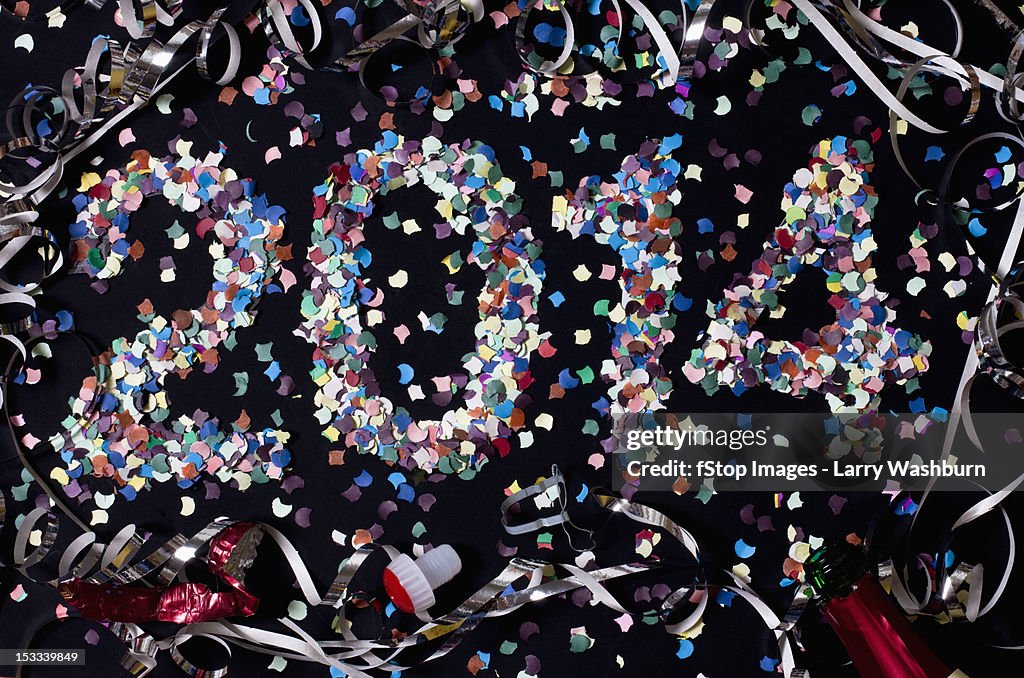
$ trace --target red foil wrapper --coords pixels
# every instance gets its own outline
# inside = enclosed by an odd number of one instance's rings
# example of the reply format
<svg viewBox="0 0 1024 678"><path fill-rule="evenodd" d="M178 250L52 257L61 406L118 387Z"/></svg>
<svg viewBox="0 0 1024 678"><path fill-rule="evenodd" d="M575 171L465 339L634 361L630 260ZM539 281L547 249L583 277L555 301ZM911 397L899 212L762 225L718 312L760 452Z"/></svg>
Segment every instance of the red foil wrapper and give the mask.
<svg viewBox="0 0 1024 678"><path fill-rule="evenodd" d="M857 583L854 591L845 596L832 598L823 608L824 616L840 638L848 652L855 667L862 678L948 678L954 673L936 657L890 600L876 579L870 575L865 575Z"/></svg>
<svg viewBox="0 0 1024 678"><path fill-rule="evenodd" d="M98 584L75 579L60 583L58 589L63 598L86 618L102 621L135 623L151 621L163 621L183 624L210 621L231 616L252 616L258 607L260 601L245 589L241 582L243 574L255 556L255 548L262 536L262 527L252 523L235 523L218 533L209 541L208 569L232 588L226 591L215 592L202 583L182 583L164 588L151 588L110 583Z"/></svg>
<svg viewBox="0 0 1024 678"><path fill-rule="evenodd" d="M206 585L199 583L181 583L164 589L139 587L115 584L94 584L75 579L60 584L59 590L64 599L80 611L83 617L100 621L137 623L151 621L161 621L183 623L210 621L229 616L250 616L256 612L259 600L243 589L220 592L213 592Z"/></svg>

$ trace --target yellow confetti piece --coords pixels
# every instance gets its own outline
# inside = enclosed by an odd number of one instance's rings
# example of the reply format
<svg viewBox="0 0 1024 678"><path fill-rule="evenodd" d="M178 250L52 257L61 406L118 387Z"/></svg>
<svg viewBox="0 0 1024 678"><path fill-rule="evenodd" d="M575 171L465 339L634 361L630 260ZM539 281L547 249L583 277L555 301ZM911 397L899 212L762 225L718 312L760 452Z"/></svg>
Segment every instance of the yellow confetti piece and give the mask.
<svg viewBox="0 0 1024 678"><path fill-rule="evenodd" d="M585 265L581 264L574 269L573 274L576 279L581 282L585 282L590 279L592 275L588 268Z"/></svg>
<svg viewBox="0 0 1024 678"><path fill-rule="evenodd" d="M543 428L550 431L554 424L554 419L552 415L548 413L540 413L535 419L535 425L540 428Z"/></svg>
<svg viewBox="0 0 1024 678"><path fill-rule="evenodd" d="M568 210L568 203L565 197L556 195L552 200L552 214L555 215L564 216Z"/></svg>
<svg viewBox="0 0 1024 678"><path fill-rule="evenodd" d="M78 189L78 192L86 192L95 185L101 183L102 179L98 173L82 173L81 183Z"/></svg>
<svg viewBox="0 0 1024 678"><path fill-rule="evenodd" d="M390 286L397 289L405 287L409 280L408 273L404 270L399 270L387 279Z"/></svg>
<svg viewBox="0 0 1024 678"><path fill-rule="evenodd" d="M590 343L591 339L591 331L588 329L584 329L580 330L575 330L575 343L578 345L586 345Z"/></svg>

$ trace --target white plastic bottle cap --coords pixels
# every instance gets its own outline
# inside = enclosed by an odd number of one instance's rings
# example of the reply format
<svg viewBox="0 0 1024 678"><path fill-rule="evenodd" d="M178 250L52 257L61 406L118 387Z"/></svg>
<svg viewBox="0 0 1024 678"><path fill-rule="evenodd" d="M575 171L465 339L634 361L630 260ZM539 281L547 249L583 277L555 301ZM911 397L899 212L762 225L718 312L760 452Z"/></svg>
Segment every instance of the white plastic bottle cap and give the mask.
<svg viewBox="0 0 1024 678"><path fill-rule="evenodd" d="M414 561L407 554L401 554L393 559L384 572L383 581L387 593L397 608L408 613L415 613L427 610L435 603L434 591L452 579L461 571L462 565L461 560L455 550L449 545L442 545L432 549Z"/></svg>

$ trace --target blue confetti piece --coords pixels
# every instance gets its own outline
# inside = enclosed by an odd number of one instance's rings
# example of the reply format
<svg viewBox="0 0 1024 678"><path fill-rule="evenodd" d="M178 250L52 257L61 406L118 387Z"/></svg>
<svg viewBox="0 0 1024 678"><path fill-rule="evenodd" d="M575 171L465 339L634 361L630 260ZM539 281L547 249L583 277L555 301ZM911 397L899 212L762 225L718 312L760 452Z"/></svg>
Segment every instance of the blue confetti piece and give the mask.
<svg viewBox="0 0 1024 678"><path fill-rule="evenodd" d="M691 640L685 639L680 639L679 644L679 648L676 654L677 657L681 659L685 659L691 656L694 651L694 646Z"/></svg>
<svg viewBox="0 0 1024 678"><path fill-rule="evenodd" d="M272 381L276 380L281 373L281 369L279 364L277 361L273 361L263 373Z"/></svg>
<svg viewBox="0 0 1024 678"><path fill-rule="evenodd" d="M405 385L409 384L412 380L415 374L414 370L409 364L403 363L397 366L400 374L399 381L400 384Z"/></svg>
<svg viewBox="0 0 1024 678"><path fill-rule="evenodd" d="M555 27L547 23L542 22L536 25L533 32L535 37L539 42L556 47L562 47L565 43L566 33L565 29Z"/></svg>
<svg viewBox="0 0 1024 678"><path fill-rule="evenodd" d="M297 4L291 13L290 18L290 22L297 27L303 27L308 25L311 23L301 4Z"/></svg>
<svg viewBox="0 0 1024 678"><path fill-rule="evenodd" d="M406 483L406 479L404 475L399 472L394 472L388 476L388 480L393 486L396 490L402 484Z"/></svg>
<svg viewBox="0 0 1024 678"><path fill-rule="evenodd" d="M779 663L778 659L771 658L765 655L760 662L760 667L763 671L770 672L775 672L776 667Z"/></svg>
<svg viewBox="0 0 1024 678"><path fill-rule="evenodd" d="M353 482L358 486L363 488L368 487L373 484L373 477L367 470L363 470L360 475L355 478Z"/></svg>
<svg viewBox="0 0 1024 678"><path fill-rule="evenodd" d="M662 141L659 151L659 155L667 155L672 151L681 147L682 143L682 135L678 133L675 134L667 137L665 137Z"/></svg>
<svg viewBox="0 0 1024 678"><path fill-rule="evenodd" d="M58 322L58 331L68 331L73 327L74 323L73 315L68 310L61 310L56 313L56 318Z"/></svg>
<svg viewBox="0 0 1024 678"><path fill-rule="evenodd" d="M720 589L716 595L715 602L722 607L731 607L734 598L736 594L730 590Z"/></svg>
<svg viewBox="0 0 1024 678"><path fill-rule="evenodd" d="M702 234L710 233L714 231L715 227L713 223L710 219L706 218L700 218L697 222L698 228L698 232Z"/></svg>
<svg viewBox="0 0 1024 678"><path fill-rule="evenodd" d="M673 298L672 305L675 310L680 312L684 312L690 309L693 304L693 299L677 293Z"/></svg>
<svg viewBox="0 0 1024 678"><path fill-rule="evenodd" d="M940 161L946 156L942 148L938 146L929 146L926 151L925 161Z"/></svg>
<svg viewBox="0 0 1024 678"><path fill-rule="evenodd" d="M335 16L336 19L343 21L350 26L354 26L356 21L356 15L354 11L351 7L344 7L337 12Z"/></svg>
<svg viewBox="0 0 1024 678"><path fill-rule="evenodd" d="M998 162L1002 163L1006 163L1010 160L1012 155L1011 151L1008 147L1004 145L995 154L995 158Z"/></svg>
<svg viewBox="0 0 1024 678"><path fill-rule="evenodd" d="M753 556L756 551L756 547L751 546L747 544L741 538L735 542L734 548L737 556L743 559Z"/></svg>
<svg viewBox="0 0 1024 678"><path fill-rule="evenodd" d="M969 222L968 227L971 234L976 237L982 237L987 233L987 229L982 225L978 218L972 218Z"/></svg>
<svg viewBox="0 0 1024 678"><path fill-rule="evenodd" d="M565 301L565 297L559 290L549 295L549 298L551 302L555 307L559 307Z"/></svg>

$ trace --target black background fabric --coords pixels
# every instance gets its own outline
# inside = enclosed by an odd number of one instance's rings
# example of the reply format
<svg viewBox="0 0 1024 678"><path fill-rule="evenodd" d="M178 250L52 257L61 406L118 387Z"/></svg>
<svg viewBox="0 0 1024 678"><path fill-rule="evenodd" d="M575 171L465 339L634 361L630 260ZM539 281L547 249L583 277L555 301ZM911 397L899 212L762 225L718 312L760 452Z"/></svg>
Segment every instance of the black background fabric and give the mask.
<svg viewBox="0 0 1024 678"><path fill-rule="evenodd" d="M349 453L343 466L327 465L328 444L313 416L308 344L295 335L312 213L311 190L346 153L374 145L385 106L351 75L290 68L307 79L275 106L260 106L241 93L230 107L217 101L220 88L187 72L166 91L174 95L169 116L149 107L128 119L137 140L123 149L111 133L67 168L68 193L47 200L40 220L66 242L78 176L95 157L95 172L123 166L136 148L163 158L177 136L192 142L194 156L226 145L224 165L256 180L258 191L287 209L285 243L292 243L295 259L285 264L300 282L288 292L263 299L255 327L239 332L237 349L222 353L219 369L168 385L174 416L203 409L230 423L244 407L256 426L279 409L292 436L292 473L305 482L289 494L275 481L243 492L222 485L212 500L206 482L188 490L157 483L131 503L118 498L98 532L106 538L131 521L165 539L177 530L188 535L216 516L268 521L292 539L318 583L325 587L352 549L334 544L330 534L381 525L380 541L408 550L413 543L452 544L464 558L464 572L440 595L440 608L459 602L500 571L506 561L495 549L499 541L518 548L518 555L568 562L576 555L556 528L551 551L538 549L535 535L507 536L499 523L499 505L514 480L524 487L557 463L569 480L569 494L611 483L609 468L596 471L585 463L602 439L580 433L586 418L600 419L590 405L608 392L600 378L550 402L547 391L562 369L597 368L608 355L609 325L591 312L595 301L620 296L615 281L576 282L571 273L578 264L619 264L611 249L549 228L552 196L564 193L545 179L533 180L520 146L565 175L565 188L592 174L608 179L645 139L683 134L676 160L703 167L703 180L682 185L682 291L694 304L677 318L676 337L662 358L675 384L669 411L825 411L823 398L796 399L760 387L737 397L724 389L710 398L680 372L707 323L704 311L737 272L746 272L778 220L781 189L820 139L853 135L860 115L887 130L887 111L863 85L852 97L832 97L834 52L808 28L799 37L822 64L788 68L753 107L744 103L750 73L769 59L759 50L741 50L725 69L694 80L689 98L697 106L693 121L669 111L670 91L639 98L627 84L619 106L596 109L573 104L561 118L551 114L548 96L531 121L491 109L485 99L522 71L511 34L486 22L456 49L455 60L486 96L439 127L442 142L481 141L493 147L504 174L515 181L548 268L540 322L559 351L552 359L533 357L530 418L544 412L555 416L551 432L534 426L535 444L490 462L472 482L447 477L427 488L438 500L428 513L404 504L384 521L377 515L380 503L395 497L379 458ZM679 639L639 620L624 634L609 611L569 595L484 622L451 654L404 675L458 676L477 652L490 653L490 666L476 675L524 675L527 654L539 658L542 676L696 675L737 677L765 675L759 660L777 655L773 636L742 601L710 605L692 657L679 659ZM468 239L435 240L432 228L411 236L371 225L367 235L375 257L368 274L382 279L400 268L410 272L408 287L388 294L384 309L391 324L406 323L416 333L404 346L383 331L373 365L385 392L417 416L441 415L429 402L409 402L394 365L406 361L421 374L452 373L471 344L475 312L446 304L443 284L454 281L472 300L483 276L470 266L450 279L437 262ZM876 493L840 493L849 501L835 516L826 493L804 493L800 509L775 508L771 494L720 494L705 505L691 494L643 496L698 536L710 574L737 564L733 543L741 538L758 548L749 563L754 587L777 612L785 609L793 590L780 585L790 526L828 541L863 533L889 499ZM885 139L876 144L873 182L881 196L874 224L878 286L899 298L898 324L931 340L935 349L920 392L909 396L896 386L883 392L885 409L906 412L908 399L924 395L928 407L950 407L967 350L951 319L959 309L976 315L987 291L983 277L973 272L967 296L952 300L931 286L916 297L902 294L912 273L895 265L915 225L941 217L913 203L915 188L899 169ZM133 218L129 239L142 239L147 251L98 295L84 276L62 274L46 286L39 314L73 310L77 330L95 350L142 330L135 306L146 296L160 314L201 305L210 277L205 245L195 236L186 252L174 252L179 274L173 284L159 283L159 258L172 252L164 230L182 214L152 198ZM108 9L73 11L60 31L0 16L0 100L6 101L27 83L58 84L64 69L80 63L96 33L121 35ZM989 646L1019 641L1020 583L1014 579L999 608L975 624L914 623L942 657L974 677L1010 675L1014 655ZM85 647L83 635L97 624L75 618L51 624L59 596L7 569L0 588L0 646ZM41 385L12 389L11 402L40 438L52 434L88 365L83 344L63 338L53 343L58 358ZM794 336L831 320L821 274L810 271L786 293L790 313L767 326L779 335ZM577 523L597 530L599 564L634 560L634 536L641 526L606 514L589 500L570 507ZM299 594L276 549L266 546L247 583L262 600L261 619L280 615ZM796 660L818 676L855 676L835 638L812 612L803 622L805 651ZM971 1L955 0L966 24L965 57L984 67L1003 59L1010 42ZM979 497L941 494L915 534L914 549L935 549L953 517ZM29 675L119 676L121 647L103 631L98 647L88 646L86 668L31 668ZM663 541L656 552L682 565L609 586L630 603L637 587L664 582L676 589L693 577L682 549ZM1005 559L1005 536L992 516L958 539L955 549L967 559ZM313 147L289 148L283 106L292 99L322 117L326 132ZM415 187L381 199L376 213L435 221L430 191ZM269 341L300 397L280 397L255 360L254 344ZM927 41L944 46L950 26L939 2L909 9ZM1019 404L982 378L975 389L976 411L1019 411ZM987 261L997 260L1013 209L987 221L991 234L974 244ZM420 140L436 126L430 115L394 109L396 133ZM696 251L719 250L722 230L736 230L738 256L730 263L719 258L704 272L697 265ZM268 657L236 650L231 675L275 676ZM707 152L711 140L739 155L756 148L764 160L727 170ZM929 252L965 253L961 232L946 226L928 245ZM270 511L274 498L312 511L308 530ZM417 332L419 309L450 316L442 335ZM0 471L5 489L25 482L8 443ZM339 496L365 468L376 480L355 503ZM586 653L569 652L569 629L584 626L596 643ZM774 531L760 532L739 517L744 505L772 518ZM330 637L328 612L312 609L305 623L320 638ZM743 3L719 0L709 25L717 27L724 16L742 16ZM328 675L327 667L290 661L285 676ZM987 95L974 135L1000 126ZM247 396L235 399L232 372L253 371ZM907 154L915 163L934 140L911 135ZM41 497L33 488L26 503L7 502L9 524ZM32 54L12 48L13 39L26 30L36 37ZM801 110L813 102L824 112L815 126L801 124ZM264 61L255 40L242 72L255 73ZM31 458L45 476L56 464L42 447ZM593 144L578 155L569 144L584 127ZM179 671L163 654L153 677L177 676ZM755 191L746 207L733 200L734 183ZM179 514L183 493L196 499L196 512L187 518ZM267 165L262 156L269 145L280 145L283 158ZM721 94L734 104L726 117L712 113ZM192 108L199 122L189 129L181 126L183 107ZM334 133L351 127L352 146L339 148ZM352 120L350 111L360 101L369 113L364 123ZM600 149L599 137L614 131L617 150ZM575 346L576 329L591 329L591 344ZM719 228L700 235L695 222L706 216ZM522 642L520 627L535 622L541 632ZM6 595L19 583L30 594L22 603ZM752 215L747 230L731 228L740 212ZM547 296L563 290L568 300L556 310ZM510 656L498 651L504 640L519 643ZM417 541L410 532L418 520L428 529ZM1011 515L1021 508L1016 496L1006 503ZM75 507L87 518L93 506Z"/></svg>

